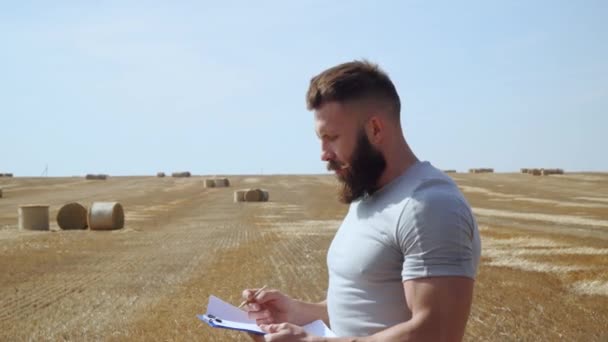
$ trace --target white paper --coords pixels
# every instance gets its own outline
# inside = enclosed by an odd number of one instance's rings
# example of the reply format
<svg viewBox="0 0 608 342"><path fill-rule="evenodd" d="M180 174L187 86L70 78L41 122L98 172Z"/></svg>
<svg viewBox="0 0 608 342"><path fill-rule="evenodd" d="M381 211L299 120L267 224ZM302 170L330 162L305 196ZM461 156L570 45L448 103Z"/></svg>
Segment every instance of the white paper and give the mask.
<svg viewBox="0 0 608 342"><path fill-rule="evenodd" d="M260 333L264 333L258 326L255 321L248 318L248 313L214 296L210 296L206 314L204 315L200 315L199 318L209 323L210 317L220 318L221 322L219 323L217 319L213 320L213 324L218 327L241 330ZM336 335L326 326L322 320L317 320L302 327L307 333L318 336L327 337L335 337Z"/></svg>

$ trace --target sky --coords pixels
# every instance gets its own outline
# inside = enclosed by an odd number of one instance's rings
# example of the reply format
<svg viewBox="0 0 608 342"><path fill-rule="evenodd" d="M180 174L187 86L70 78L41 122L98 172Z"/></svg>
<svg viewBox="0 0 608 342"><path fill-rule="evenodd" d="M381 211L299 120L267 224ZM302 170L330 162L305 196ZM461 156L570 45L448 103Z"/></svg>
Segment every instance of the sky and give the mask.
<svg viewBox="0 0 608 342"><path fill-rule="evenodd" d="M0 1L0 172L11 172L18 176L69 176L96 173L115 175L151 175L157 172L189 171L195 174L302 174L327 172L320 158L320 144L314 130L314 115L306 109L304 97L311 77L339 63L365 58L380 65L394 81L402 101L401 117L406 139L418 157L440 168L462 170L487 166L501 172L511 172L523 167L563 168L567 171L608 171L608 1L194 1Z"/></svg>

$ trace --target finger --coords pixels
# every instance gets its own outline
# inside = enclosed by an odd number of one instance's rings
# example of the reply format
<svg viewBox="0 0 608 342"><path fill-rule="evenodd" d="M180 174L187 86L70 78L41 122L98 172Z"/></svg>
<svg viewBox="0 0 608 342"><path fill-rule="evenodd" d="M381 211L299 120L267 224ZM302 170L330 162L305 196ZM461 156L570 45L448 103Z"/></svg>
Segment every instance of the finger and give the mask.
<svg viewBox="0 0 608 342"><path fill-rule="evenodd" d="M278 323L277 331L286 330L291 330L292 324L288 323L280 323L279 325Z"/></svg>
<svg viewBox="0 0 608 342"><path fill-rule="evenodd" d="M252 298L255 293L258 289L254 288L252 289L247 289L243 290L242 294L242 298L246 300L250 300L254 299Z"/></svg>
<svg viewBox="0 0 608 342"><path fill-rule="evenodd" d="M246 306L247 310L245 311L258 311L262 308L261 307L259 304L255 303L250 303Z"/></svg>
<svg viewBox="0 0 608 342"><path fill-rule="evenodd" d="M252 311L248 312L248 318L254 320L261 319L265 319L271 317L271 312L268 310L263 310L259 311Z"/></svg>
<svg viewBox="0 0 608 342"><path fill-rule="evenodd" d="M259 304L251 302L247 304L242 307L242 310L247 311L245 312L259 311L261 310L261 306Z"/></svg>
<svg viewBox="0 0 608 342"><path fill-rule="evenodd" d="M266 289L268 290L262 290L255 298L251 299L257 303L262 304L281 298L282 295L280 291L276 290L270 290Z"/></svg>
<svg viewBox="0 0 608 342"><path fill-rule="evenodd" d="M278 324L263 324L259 326L261 330L262 330L267 333L271 334L277 332L278 330Z"/></svg>
<svg viewBox="0 0 608 342"><path fill-rule="evenodd" d="M266 324L270 324L275 323L275 321L273 317L267 317L269 318L257 319L256 318L256 323L258 326L261 325Z"/></svg>

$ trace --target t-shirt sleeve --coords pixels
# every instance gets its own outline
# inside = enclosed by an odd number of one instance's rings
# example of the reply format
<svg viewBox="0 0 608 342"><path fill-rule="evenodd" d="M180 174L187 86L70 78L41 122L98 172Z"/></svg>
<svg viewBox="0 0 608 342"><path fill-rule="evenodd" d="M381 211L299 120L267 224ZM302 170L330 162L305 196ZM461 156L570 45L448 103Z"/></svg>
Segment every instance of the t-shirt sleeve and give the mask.
<svg viewBox="0 0 608 342"><path fill-rule="evenodd" d="M461 195L451 188L438 187L416 192L404 207L397 229L397 241L404 257L402 272L402 281L420 278L438 276L463 276L471 278L475 278L479 253L475 234L478 234L474 217L469 206Z"/></svg>

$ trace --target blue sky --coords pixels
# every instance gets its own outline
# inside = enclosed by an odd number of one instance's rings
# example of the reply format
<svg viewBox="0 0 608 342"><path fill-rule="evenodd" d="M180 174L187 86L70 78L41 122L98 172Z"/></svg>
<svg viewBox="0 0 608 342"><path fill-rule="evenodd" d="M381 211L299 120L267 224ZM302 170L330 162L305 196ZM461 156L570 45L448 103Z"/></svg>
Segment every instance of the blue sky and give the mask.
<svg viewBox="0 0 608 342"><path fill-rule="evenodd" d="M141 175L186 170L199 174L324 173L312 114L305 109L304 95L311 77L325 68L350 60L364 58L376 62L392 76L403 102L402 118L406 138L420 159L428 160L440 168L464 170L473 167L493 167L499 171L514 171L522 167L560 167L566 170L608 171L608 1L354 1L145 1L17 1L0 3L0 171L38 177L48 163L50 177L102 173L113 175Z"/></svg>

